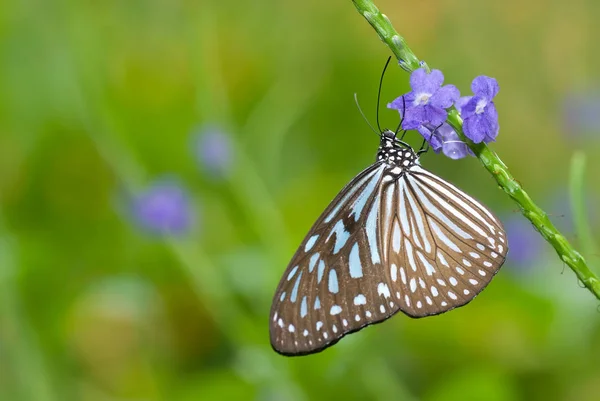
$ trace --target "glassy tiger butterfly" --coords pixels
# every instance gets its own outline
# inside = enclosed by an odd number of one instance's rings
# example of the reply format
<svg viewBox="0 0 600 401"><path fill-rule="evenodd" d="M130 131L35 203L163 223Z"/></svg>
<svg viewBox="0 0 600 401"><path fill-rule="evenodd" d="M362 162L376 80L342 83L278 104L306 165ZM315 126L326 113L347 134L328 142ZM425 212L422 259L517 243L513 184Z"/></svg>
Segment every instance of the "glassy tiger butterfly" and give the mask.
<svg viewBox="0 0 600 401"><path fill-rule="evenodd" d="M272 347L280 354L292 356L316 353L334 344L346 335L387 319L400 311L413 318L436 315L466 304L485 288L504 262L508 249L505 231L500 221L483 205L451 184L421 167L418 152L396 137L394 132L386 130L381 133L376 162L356 176L335 198L317 220L294 255L277 288L270 311L270 339Z"/></svg>

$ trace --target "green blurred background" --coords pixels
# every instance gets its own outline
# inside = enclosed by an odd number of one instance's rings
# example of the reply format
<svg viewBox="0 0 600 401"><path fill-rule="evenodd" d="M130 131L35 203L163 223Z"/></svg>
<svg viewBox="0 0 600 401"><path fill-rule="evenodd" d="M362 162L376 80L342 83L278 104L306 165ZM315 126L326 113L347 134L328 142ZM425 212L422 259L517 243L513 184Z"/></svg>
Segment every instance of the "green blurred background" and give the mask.
<svg viewBox="0 0 600 401"><path fill-rule="evenodd" d="M367 116L374 120L378 77L389 52L349 1L115 0L10 0L0 3L0 401L247 400L600 400L600 317L595 300L538 236L475 158L453 161L429 152L422 164L483 201L504 221L509 231L510 258L488 288L470 305L438 317L414 320L402 315L350 336L320 355L287 359L270 350L267 316L273 291L291 256L314 220L345 182L373 161L378 143L353 104L356 91ZM492 145L517 178L576 246L582 239L573 226L568 193L570 156L581 149L587 157L587 197L589 205L598 205L600 154L600 55L598 51L600 3L596 0L484 2L480 0L384 0L377 2L416 53L468 95L471 79L480 74L496 77L502 90L496 99L501 128L498 142ZM169 235L156 234L136 213L140 201L164 182L180 190L183 225ZM408 75L397 67L389 69L381 98L384 104L408 90ZM395 128L399 115L382 107L382 125ZM600 265L600 255L589 247L583 251L593 269ZM600 222L592 207L589 219L597 233ZM414 132L407 138L417 147L421 141Z"/></svg>

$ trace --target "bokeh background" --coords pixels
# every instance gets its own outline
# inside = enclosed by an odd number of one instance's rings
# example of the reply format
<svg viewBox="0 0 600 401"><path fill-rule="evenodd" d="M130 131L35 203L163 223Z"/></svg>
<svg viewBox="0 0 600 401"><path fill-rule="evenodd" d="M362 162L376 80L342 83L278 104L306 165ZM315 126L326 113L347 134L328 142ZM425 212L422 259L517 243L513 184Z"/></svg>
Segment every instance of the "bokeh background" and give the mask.
<svg viewBox="0 0 600 401"><path fill-rule="evenodd" d="M429 152L422 164L483 201L503 220L509 232L510 258L488 288L470 305L438 317L414 320L402 315L350 336L320 355L289 359L272 352L268 340L268 313L274 288L298 244L321 211L348 180L374 160L377 143L353 103L356 91L367 116L374 120L378 77L389 52L349 1L143 1L8 0L0 3L0 401L243 400L598 400L600 389L600 316L598 303L539 236L474 157L456 161ZM599 2L595 0L485 2L478 0L380 0L379 5L419 57L438 69L467 96L472 78L482 74L497 77L502 91L496 99L502 132L493 147L536 202L541 205L599 273L598 243L577 231L568 189L573 152L586 157L585 200L591 232L599 232L600 102ZM388 70L382 94L384 104L408 90L408 75L396 66ZM382 126L396 127L398 113L381 107ZM417 147L421 141L414 132L407 138Z"/></svg>

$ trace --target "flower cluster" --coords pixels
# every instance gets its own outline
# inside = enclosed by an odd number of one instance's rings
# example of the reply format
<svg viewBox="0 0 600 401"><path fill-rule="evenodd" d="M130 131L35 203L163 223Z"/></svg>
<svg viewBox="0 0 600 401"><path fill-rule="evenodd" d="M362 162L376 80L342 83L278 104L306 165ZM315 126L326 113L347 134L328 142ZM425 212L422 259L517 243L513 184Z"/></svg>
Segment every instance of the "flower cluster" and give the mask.
<svg viewBox="0 0 600 401"><path fill-rule="evenodd" d="M395 99L388 107L399 111L403 119L402 128L406 130L413 129L417 130L437 153L441 151L447 156L454 159L458 159L472 153L468 147L459 137L452 127L446 123L448 109L454 105L461 114L464 122L463 129L466 136L475 143L488 143L495 140L499 130L498 117L493 99L499 91L499 87L495 79L484 76L480 76L474 79L471 86L474 96L461 97L458 89L453 85L443 85L444 77L441 71L433 70L428 74L425 69L421 68L411 73L410 84L412 91Z"/></svg>

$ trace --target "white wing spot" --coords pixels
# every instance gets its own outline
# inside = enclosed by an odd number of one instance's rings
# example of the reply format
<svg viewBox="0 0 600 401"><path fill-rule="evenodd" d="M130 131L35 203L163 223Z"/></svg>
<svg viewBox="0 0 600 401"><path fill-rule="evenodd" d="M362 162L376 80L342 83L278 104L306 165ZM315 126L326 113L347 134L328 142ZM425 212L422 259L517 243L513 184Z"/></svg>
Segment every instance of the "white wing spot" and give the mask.
<svg viewBox="0 0 600 401"><path fill-rule="evenodd" d="M329 277L328 286L329 292L336 294L339 290L337 274L334 268L329 271Z"/></svg>
<svg viewBox="0 0 600 401"><path fill-rule="evenodd" d="M325 268L325 264L323 260L321 260L319 261L318 270L318 282L316 283L320 283L323 277L324 272Z"/></svg>
<svg viewBox="0 0 600 401"><path fill-rule="evenodd" d="M298 291L301 280L303 273L304 272L300 272L297 277L294 286L290 295L290 301L294 303L295 303L298 295Z"/></svg>
<svg viewBox="0 0 600 401"><path fill-rule="evenodd" d="M358 321L356 322L360 321L360 317L357 313L355 316L355 321Z"/></svg>
<svg viewBox="0 0 600 401"><path fill-rule="evenodd" d="M446 285L445 281L441 279L437 279L438 284L440 284L442 286L446 286Z"/></svg>
<svg viewBox="0 0 600 401"><path fill-rule="evenodd" d="M366 303L366 299L365 295L361 294L358 294L354 299L354 305L365 305Z"/></svg>
<svg viewBox="0 0 600 401"><path fill-rule="evenodd" d="M319 251L311 256L309 263L309 272L312 272L318 260L319 260L320 255Z"/></svg>
<svg viewBox="0 0 600 401"><path fill-rule="evenodd" d="M306 328L303 332L303 336L306 337L307 337L309 333L307 329Z"/></svg>
<svg viewBox="0 0 600 401"><path fill-rule="evenodd" d="M422 308L422 302L420 301L418 301L416 305L418 309Z"/></svg>
<svg viewBox="0 0 600 401"><path fill-rule="evenodd" d="M319 236L320 235L314 235L310 237L305 246L305 252L307 252L311 250L317 240Z"/></svg>
<svg viewBox="0 0 600 401"><path fill-rule="evenodd" d="M421 253L422 252L417 252L417 254L419 258L425 267L426 269L426 271L429 276L433 275L434 272L435 274L435 270L433 266Z"/></svg>
<svg viewBox="0 0 600 401"><path fill-rule="evenodd" d="M323 324L323 322L321 321L317 321L316 324L316 330L320 330L322 328Z"/></svg>
<svg viewBox="0 0 600 401"><path fill-rule="evenodd" d="M393 307L394 305L394 303L390 301L389 304L390 307Z"/></svg>
<svg viewBox="0 0 600 401"><path fill-rule="evenodd" d="M405 284L407 283L406 278L405 272L403 267L400 267L400 271L401 279L404 285Z"/></svg>
<svg viewBox="0 0 600 401"><path fill-rule="evenodd" d="M378 295L383 295L387 298L389 298L391 294L390 293L388 286L384 283L382 282L378 284Z"/></svg>
<svg viewBox="0 0 600 401"><path fill-rule="evenodd" d="M481 258L480 257L480 255L474 252L469 252L469 255L474 258L477 259Z"/></svg>
<svg viewBox="0 0 600 401"><path fill-rule="evenodd" d="M504 249L502 245L498 245L497 248L498 252L503 252L503 248Z"/></svg>
<svg viewBox="0 0 600 401"><path fill-rule="evenodd" d="M336 315L342 312L342 308L338 305L333 305L330 310L330 314L332 315Z"/></svg>
<svg viewBox="0 0 600 401"><path fill-rule="evenodd" d="M472 265L468 260L464 259L462 261L465 266L469 267L473 266Z"/></svg>
<svg viewBox="0 0 600 401"><path fill-rule="evenodd" d="M363 275L362 269L362 265L360 259L358 243L355 243L353 246L349 256L349 260L348 263L350 275L353 278L361 278Z"/></svg>
<svg viewBox="0 0 600 401"><path fill-rule="evenodd" d="M288 328L289 332L291 333L295 332L295 326L292 324L290 324Z"/></svg>
<svg viewBox="0 0 600 401"><path fill-rule="evenodd" d="M449 267L449 265L442 253L439 250L437 253L437 257L439 260L444 266Z"/></svg>
<svg viewBox="0 0 600 401"><path fill-rule="evenodd" d="M328 338L328 333L326 332L323 333L323 338L326 339Z"/></svg>
<svg viewBox="0 0 600 401"><path fill-rule="evenodd" d="M410 300L408 296L409 295L405 295L405 304L406 302L407 306L410 306Z"/></svg>
<svg viewBox="0 0 600 401"><path fill-rule="evenodd" d="M395 221L394 224L393 232L392 237L392 244L393 250L396 254L400 251L401 243L401 234L399 225L397 221Z"/></svg>
<svg viewBox="0 0 600 401"><path fill-rule="evenodd" d="M385 307L382 303L380 306L380 311L381 313L385 313Z"/></svg>
<svg viewBox="0 0 600 401"><path fill-rule="evenodd" d="M316 310L320 309L321 306L319 297L317 295L314 303L314 309Z"/></svg>
<svg viewBox="0 0 600 401"><path fill-rule="evenodd" d="M400 298L400 292L397 291L396 293L396 297L399 298Z"/></svg>
<svg viewBox="0 0 600 401"><path fill-rule="evenodd" d="M491 252L492 259L493 258L497 258L498 254L494 252Z"/></svg>
<svg viewBox="0 0 600 401"><path fill-rule="evenodd" d="M479 270L478 273L482 276L486 276L486 272L483 270Z"/></svg>
<svg viewBox="0 0 600 401"><path fill-rule="evenodd" d="M448 290L448 295L451 299L456 300L457 298L457 297L453 292L449 291Z"/></svg>
<svg viewBox="0 0 600 401"><path fill-rule="evenodd" d="M486 248L483 244L479 243L476 244L478 245L476 245L479 250L484 251Z"/></svg>
<svg viewBox="0 0 600 401"><path fill-rule="evenodd" d="M288 275L287 280L288 281L290 281L293 277L297 271L299 266L295 266L290 272Z"/></svg>
<svg viewBox="0 0 600 401"><path fill-rule="evenodd" d="M415 278L411 278L410 283L410 288L413 293L416 291L417 285Z"/></svg>
<svg viewBox="0 0 600 401"><path fill-rule="evenodd" d="M304 296L301 303L301 317L303 317L307 316L308 312L307 297L308 296Z"/></svg>
<svg viewBox="0 0 600 401"><path fill-rule="evenodd" d="M426 302L430 305L432 305L433 304L432 299L428 296L424 297L426 298Z"/></svg>
<svg viewBox="0 0 600 401"><path fill-rule="evenodd" d="M503 237L499 237L499 240L503 243L505 243L505 241Z"/></svg>
<svg viewBox="0 0 600 401"><path fill-rule="evenodd" d="M477 285L478 283L478 281L474 279L469 279L469 282L473 285Z"/></svg>
<svg viewBox="0 0 600 401"><path fill-rule="evenodd" d="M431 286L431 292L434 297L437 297L438 295L438 291L436 287L435 286Z"/></svg>
<svg viewBox="0 0 600 401"><path fill-rule="evenodd" d="M286 294L285 290L284 293L283 291L280 297L280 301L283 301L285 298Z"/></svg>
<svg viewBox="0 0 600 401"><path fill-rule="evenodd" d="M492 263L488 262L489 261L484 261L483 264L485 267L492 267Z"/></svg>
<svg viewBox="0 0 600 401"><path fill-rule="evenodd" d="M392 281L395 282L397 281L397 267L396 265L392 263L390 267L390 273Z"/></svg>
<svg viewBox="0 0 600 401"><path fill-rule="evenodd" d="M459 274L464 275L465 271L461 268L458 265L455 269Z"/></svg>
<svg viewBox="0 0 600 401"><path fill-rule="evenodd" d="M441 306L445 306L443 307L447 306L447 303L444 301L442 301L441 304Z"/></svg>
<svg viewBox="0 0 600 401"><path fill-rule="evenodd" d="M273 323L274 322L276 321L278 316L278 312L275 312L273 319Z"/></svg>
<svg viewBox="0 0 600 401"><path fill-rule="evenodd" d="M421 287L421 288L425 289L426 287L426 285L422 278L419 277L419 284Z"/></svg>
<svg viewBox="0 0 600 401"><path fill-rule="evenodd" d="M370 311L366 311L365 314L367 318L370 318L372 315Z"/></svg>
<svg viewBox="0 0 600 401"><path fill-rule="evenodd" d="M471 292L467 289L464 289L463 292L465 295L469 295L470 293Z"/></svg>
<svg viewBox="0 0 600 401"><path fill-rule="evenodd" d="M335 333L337 333L338 330L335 324L332 326L332 331Z"/></svg>
<svg viewBox="0 0 600 401"><path fill-rule="evenodd" d="M450 277L449 280L452 285L455 286L458 284L458 280L457 282L456 278L452 277Z"/></svg>
<svg viewBox="0 0 600 401"><path fill-rule="evenodd" d="M348 326L348 321L345 319L344 318L342 322L344 326L344 327Z"/></svg>
<svg viewBox="0 0 600 401"><path fill-rule="evenodd" d="M282 329L284 327L284 323L282 319L280 318L279 317L278 324Z"/></svg>

